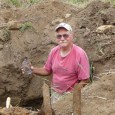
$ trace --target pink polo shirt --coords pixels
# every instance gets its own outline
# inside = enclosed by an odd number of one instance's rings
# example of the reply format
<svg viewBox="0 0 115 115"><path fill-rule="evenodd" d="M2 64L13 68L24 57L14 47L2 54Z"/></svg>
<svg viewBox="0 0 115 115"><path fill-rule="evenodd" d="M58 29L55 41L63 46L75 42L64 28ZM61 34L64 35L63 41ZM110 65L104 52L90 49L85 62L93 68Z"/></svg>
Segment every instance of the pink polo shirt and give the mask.
<svg viewBox="0 0 115 115"><path fill-rule="evenodd" d="M44 66L44 67L49 73L53 73L52 85L53 89L59 93L63 93L65 92L72 91L75 84L79 82L80 80L84 80L89 78L90 74L89 65L89 61L87 56L84 50L78 46L77 47L74 43L73 46L70 52L67 56L63 57L61 57L60 52L60 46L56 46L56 47L52 49Z"/></svg>

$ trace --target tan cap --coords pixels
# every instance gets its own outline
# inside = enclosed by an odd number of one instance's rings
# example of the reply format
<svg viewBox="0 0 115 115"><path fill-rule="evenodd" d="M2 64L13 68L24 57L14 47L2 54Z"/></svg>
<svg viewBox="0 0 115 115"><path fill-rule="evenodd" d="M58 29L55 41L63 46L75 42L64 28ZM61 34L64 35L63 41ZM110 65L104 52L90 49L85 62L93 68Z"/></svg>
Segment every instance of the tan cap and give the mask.
<svg viewBox="0 0 115 115"><path fill-rule="evenodd" d="M69 24L65 23L60 23L55 29L56 32L59 28L64 28L69 31L72 31L72 28Z"/></svg>

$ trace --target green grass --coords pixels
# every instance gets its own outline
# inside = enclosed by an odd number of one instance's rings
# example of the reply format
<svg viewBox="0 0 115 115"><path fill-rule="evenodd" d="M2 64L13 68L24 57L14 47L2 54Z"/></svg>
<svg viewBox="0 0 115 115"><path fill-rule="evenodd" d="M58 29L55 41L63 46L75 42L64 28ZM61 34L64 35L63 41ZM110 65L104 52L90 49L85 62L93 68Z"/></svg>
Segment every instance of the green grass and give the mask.
<svg viewBox="0 0 115 115"><path fill-rule="evenodd" d="M28 29L32 27L32 23L30 22L26 22L23 24L22 25L20 29L21 32L23 32Z"/></svg>
<svg viewBox="0 0 115 115"><path fill-rule="evenodd" d="M83 3L89 1L87 0L65 0L68 1L70 3L74 4L78 4Z"/></svg>
<svg viewBox="0 0 115 115"><path fill-rule="evenodd" d="M113 5L115 5L115 0L102 0L100 1L108 2Z"/></svg>
<svg viewBox="0 0 115 115"><path fill-rule="evenodd" d="M79 5L79 6L86 6L87 4L90 3L91 1L94 1L94 0L63 0L63 1L71 4ZM99 0L104 2L109 2L110 4L115 5L115 0ZM96 1L96 0L95 0Z"/></svg>
<svg viewBox="0 0 115 115"><path fill-rule="evenodd" d="M27 6L33 4L38 3L44 0L24 0L26 1L20 0L4 0L6 1L10 4L12 4L14 6L18 7ZM89 3L92 1L95 1L93 0L62 0L62 1L67 3L76 5L80 7L84 7ZM115 0L100 0L104 2L109 2L110 4L115 5ZM22 3L22 1L23 1L23 2Z"/></svg>
<svg viewBox="0 0 115 115"><path fill-rule="evenodd" d="M65 2L70 4L77 5L75 6L82 8L80 7L85 7L86 5L92 1L94 0L62 0Z"/></svg>
<svg viewBox="0 0 115 115"><path fill-rule="evenodd" d="M93 62L90 62L90 80L91 84L93 81L93 77L94 71Z"/></svg>
<svg viewBox="0 0 115 115"><path fill-rule="evenodd" d="M31 4L34 4L40 2L42 0L29 0L30 5Z"/></svg>
<svg viewBox="0 0 115 115"><path fill-rule="evenodd" d="M12 5L16 7L21 7L25 6L25 7L29 5L37 3L41 1L44 1L42 0L24 0L26 1L20 0L5 0L7 3Z"/></svg>
<svg viewBox="0 0 115 115"><path fill-rule="evenodd" d="M17 7L20 7L21 5L21 4L20 0L7 0L8 3L13 5Z"/></svg>
<svg viewBox="0 0 115 115"><path fill-rule="evenodd" d="M11 35L11 33L9 29L8 28L4 28L3 31L3 36L5 41L8 41L10 39Z"/></svg>

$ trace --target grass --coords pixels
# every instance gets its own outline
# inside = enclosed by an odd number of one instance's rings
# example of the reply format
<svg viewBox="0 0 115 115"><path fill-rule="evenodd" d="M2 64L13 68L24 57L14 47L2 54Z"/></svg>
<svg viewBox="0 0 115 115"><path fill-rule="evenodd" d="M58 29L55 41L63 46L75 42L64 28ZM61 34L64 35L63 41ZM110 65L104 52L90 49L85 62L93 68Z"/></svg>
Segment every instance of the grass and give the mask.
<svg viewBox="0 0 115 115"><path fill-rule="evenodd" d="M10 39L11 35L11 34L8 28L4 28L3 31L3 36L5 41L8 41Z"/></svg>
<svg viewBox="0 0 115 115"><path fill-rule="evenodd" d="M63 0L64 2L70 3L70 4L74 4L79 6L86 6L87 4L90 3L91 1L94 1L94 0ZM99 0L104 2L109 2L110 4L115 5L115 0ZM96 1L96 0L95 0Z"/></svg>
<svg viewBox="0 0 115 115"><path fill-rule="evenodd" d="M42 0L29 0L30 5L31 4L34 4L40 2Z"/></svg>
<svg viewBox="0 0 115 115"><path fill-rule="evenodd" d="M33 4L37 3L43 0L24 0L26 1L20 0L5 0L7 3L12 5L16 7L21 7Z"/></svg>
<svg viewBox="0 0 115 115"><path fill-rule="evenodd" d="M88 5L91 1L95 1L93 0L63 0L64 2L75 5L78 7L83 8L86 6L87 6L87 3Z"/></svg>
<svg viewBox="0 0 115 115"><path fill-rule="evenodd" d="M78 4L83 3L89 0L65 0L68 2L74 4Z"/></svg>
<svg viewBox="0 0 115 115"><path fill-rule="evenodd" d="M92 84L93 80L93 75L94 71L93 62L90 62L90 81Z"/></svg>
<svg viewBox="0 0 115 115"><path fill-rule="evenodd" d="M115 0L101 0L104 2L108 2L113 5L115 5Z"/></svg>
<svg viewBox="0 0 115 115"><path fill-rule="evenodd" d="M11 4L16 7L20 7L33 4L38 3L44 0L28 0L22 1L24 0L5 0L10 4ZM92 1L95 1L93 0L61 0L64 2L68 2L66 3L77 5L79 7L84 7L89 3ZM115 0L100 0L104 2L109 2L110 4L115 5Z"/></svg>
<svg viewBox="0 0 115 115"><path fill-rule="evenodd" d="M7 0L8 3L14 5L12 6L20 7L21 5L21 4L20 0Z"/></svg>
<svg viewBox="0 0 115 115"><path fill-rule="evenodd" d="M26 22L23 24L22 25L20 29L21 32L23 32L28 29L32 27L32 23L30 22Z"/></svg>

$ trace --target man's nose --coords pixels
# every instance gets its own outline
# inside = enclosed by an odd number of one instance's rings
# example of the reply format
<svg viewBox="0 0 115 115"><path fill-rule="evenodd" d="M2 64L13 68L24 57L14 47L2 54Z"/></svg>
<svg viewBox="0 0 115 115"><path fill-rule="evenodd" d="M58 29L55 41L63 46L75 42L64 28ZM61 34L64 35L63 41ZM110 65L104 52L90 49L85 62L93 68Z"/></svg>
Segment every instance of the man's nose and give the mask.
<svg viewBox="0 0 115 115"><path fill-rule="evenodd" d="M65 39L62 35L60 39L61 40L65 40Z"/></svg>

